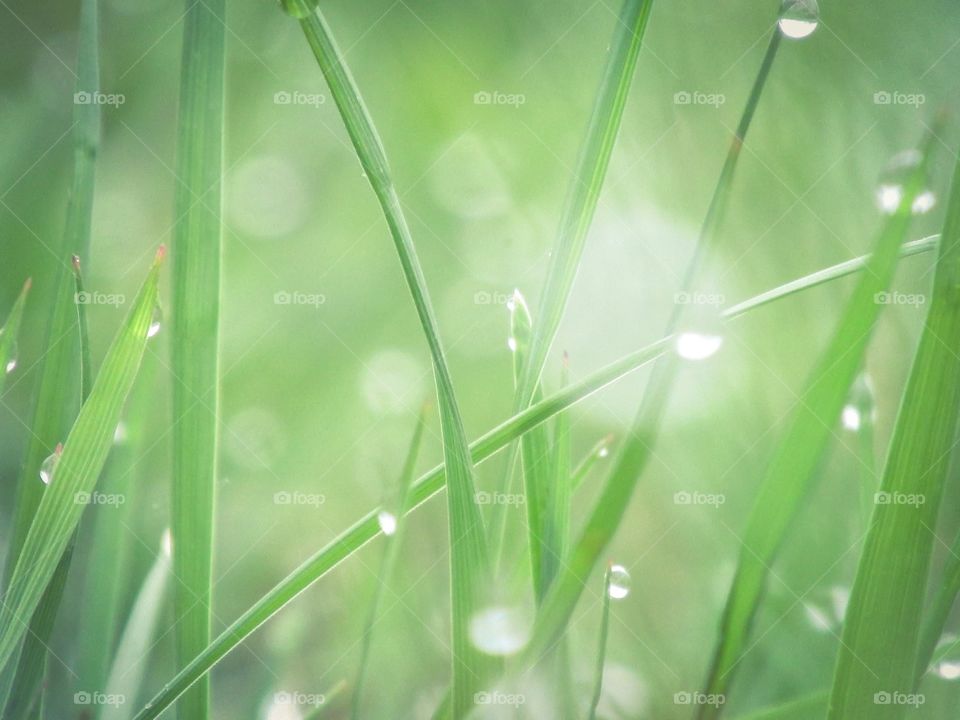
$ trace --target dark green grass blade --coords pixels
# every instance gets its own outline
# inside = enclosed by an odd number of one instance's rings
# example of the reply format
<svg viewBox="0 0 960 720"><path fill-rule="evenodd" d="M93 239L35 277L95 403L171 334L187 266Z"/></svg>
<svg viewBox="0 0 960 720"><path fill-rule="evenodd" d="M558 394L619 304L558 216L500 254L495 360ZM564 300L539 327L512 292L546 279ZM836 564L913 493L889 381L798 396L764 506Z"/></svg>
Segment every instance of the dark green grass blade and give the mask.
<svg viewBox="0 0 960 720"><path fill-rule="evenodd" d="M0 611L0 670L7 665L27 630L26 623L35 611L46 587L53 576L78 522L84 506L76 501L76 494L93 490L108 453L124 402L131 388L144 352L148 330L157 300L157 282L162 252L157 258L127 318L108 351L98 378L68 437L52 478L45 491L11 576L11 580Z"/></svg>
<svg viewBox="0 0 960 720"><path fill-rule="evenodd" d="M958 161L935 271L930 309L898 415L878 500L888 498L894 501L876 505L847 610L831 696L829 718L869 717L878 720L902 717L908 706L902 702L877 703L878 694L913 694L917 673L926 669L926 663L918 668L917 649L937 517L960 414L960 253L960 165ZM899 497L923 499L919 505L895 501Z"/></svg>
<svg viewBox="0 0 960 720"><path fill-rule="evenodd" d="M496 667L496 663L473 646L468 637L468 623L482 602L490 582L489 557L482 517L476 503L473 469L460 411L447 365L425 279L388 165L386 154L365 104L323 17L317 11L301 19L301 26L334 98L354 147L383 211L432 357L446 464L450 540L453 672L453 705L455 713L463 714L472 706L475 693Z"/></svg>
<svg viewBox="0 0 960 720"><path fill-rule="evenodd" d="M882 307L874 298L888 287L896 267L899 251L910 224L912 203L924 180L929 141L922 151L922 160L904 190L904 200L898 209L885 223L865 272L861 275L830 342L818 360L787 422L786 428L760 487L745 531L737 568L723 615L719 636L705 690L707 694L726 695L736 667L745 650L751 625L762 594L767 574L813 477L863 358L873 327ZM703 705L698 716L703 718L716 716L722 706Z"/></svg>
<svg viewBox="0 0 960 720"><path fill-rule="evenodd" d="M17 340L26 300L31 284L29 279L24 285L14 304L3 326L0 330L0 393L2 393L6 380L7 375L12 372L17 362Z"/></svg>
<svg viewBox="0 0 960 720"><path fill-rule="evenodd" d="M170 681L137 716L135 720L149 720L156 717L172 704L185 689L206 673L264 623L320 578L376 537L380 531L377 519L377 510L373 510L308 559L274 587L225 630L199 655ZM471 444L470 448L475 464L488 459L534 427L658 357L670 347L673 339L667 337L626 356L505 421ZM753 309L823 283L825 274L835 279L856 273L864 269L871 256L862 256L804 277L740 303L736 312L724 313L727 320L739 317ZM420 477L411 488L411 511L441 491L445 483L444 466L440 465ZM901 254L908 255L929 250L936 246L932 239L925 239Z"/></svg>
<svg viewBox="0 0 960 720"><path fill-rule="evenodd" d="M178 663L184 665L210 641L214 539L214 511L218 445L220 264L221 260L221 183L223 150L225 34L225 0L187 0L182 51L176 187L172 279L172 329L173 417L177 418L172 431L173 462L172 521L174 576L175 643ZM180 701L180 716L186 720L205 720L209 713L209 686L206 678Z"/></svg>
<svg viewBox="0 0 960 720"><path fill-rule="evenodd" d="M625 0L621 10L602 79L585 138L564 207L543 293L539 301L538 317L517 391L515 409L520 411L531 402L540 379L547 355L562 318L577 271L589 228L597 205L619 129L642 43L654 0Z"/></svg>
<svg viewBox="0 0 960 720"><path fill-rule="evenodd" d="M932 601L923 621L918 645L916 669L916 686L918 686L934 659L937 647L943 634L960 590L960 561L956 558L960 550L960 533L958 533L949 551L941 576L934 592Z"/></svg>
<svg viewBox="0 0 960 720"><path fill-rule="evenodd" d="M403 531L406 524L404 517L409 505L409 491L414 479L414 475L426 421L426 406L418 419L399 480L398 501L396 518L397 522L395 533L387 537L375 591L364 629L360 657L360 661L351 701L351 718L358 720L362 717L361 710L364 694L366 675L369 664L371 645L375 626L379 613L383 592L393 575L401 546Z"/></svg>
<svg viewBox="0 0 960 720"><path fill-rule="evenodd" d="M603 677L606 658L606 649L609 630L610 600L611 566L608 566L604 578L604 584L601 613L601 623L595 668L594 683L589 712L589 720L595 720L597 710L602 694Z"/></svg>

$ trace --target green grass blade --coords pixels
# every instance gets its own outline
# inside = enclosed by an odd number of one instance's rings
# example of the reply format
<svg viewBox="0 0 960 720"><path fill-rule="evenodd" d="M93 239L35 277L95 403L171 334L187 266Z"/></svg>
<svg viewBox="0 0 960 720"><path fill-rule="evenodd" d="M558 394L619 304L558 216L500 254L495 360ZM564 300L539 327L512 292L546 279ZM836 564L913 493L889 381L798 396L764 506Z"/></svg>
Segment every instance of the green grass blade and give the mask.
<svg viewBox="0 0 960 720"><path fill-rule="evenodd" d="M870 717L879 720L902 717L909 705L896 700L878 704L878 695L913 694L917 675L927 668L925 663L918 668L917 650L936 521L960 415L960 358L955 351L960 345L960 165L958 161L938 255L930 307L898 416L874 513L847 610L831 696L829 718ZM899 503L896 498L920 498L919 503Z"/></svg>
<svg viewBox="0 0 960 720"><path fill-rule="evenodd" d="M446 467L450 541L452 609L453 707L456 714L463 714L472 706L474 696L497 665L469 642L468 626L489 587L490 579L489 557L482 515L476 502L472 463L462 420L423 273L388 165L386 154L365 104L322 15L317 11L300 19L301 26L333 96L358 157L379 202L393 238L397 254L431 354L436 384Z"/></svg>
<svg viewBox="0 0 960 720"><path fill-rule="evenodd" d="M542 581L545 589L549 588L558 573L566 554L570 536L571 518L571 506L573 491L573 472L571 468L571 438L569 413L559 412L554 420L553 444L551 448L551 463L548 474L544 512L544 546L542 560ZM569 359L564 355L561 377L561 387L567 387L569 383ZM523 437L528 437L533 433L529 433Z"/></svg>
<svg viewBox="0 0 960 720"><path fill-rule="evenodd" d="M571 473L570 486L571 493L575 492L582 484L593 468L602 460L609 457L610 449L613 442L613 435L607 435L595 444L591 449L577 465Z"/></svg>
<svg viewBox="0 0 960 720"><path fill-rule="evenodd" d="M923 621L918 644L915 685L918 686L934 659L937 647L943 634L960 590L960 563L957 559L957 555L960 551L960 534L959 532L951 547L929 608Z"/></svg>
<svg viewBox="0 0 960 720"><path fill-rule="evenodd" d="M351 717L357 720L362 717L361 709L374 629L378 617L383 591L393 575L401 546L402 532L406 524L404 517L409 505L409 491L414 479L415 470L426 422L426 406L419 417L413 434L399 480L397 515L395 516L396 526L393 534L387 536L375 591L364 629L358 671L351 702Z"/></svg>
<svg viewBox="0 0 960 720"><path fill-rule="evenodd" d="M185 689L206 673L264 623L320 578L380 534L377 516L378 510L373 510L316 553L275 586L218 636L209 646L162 688L149 705L136 715L136 720L151 720L167 709ZM470 445L473 462L479 463L491 457L534 427L657 358L673 344L673 337L666 337L626 356L506 420ZM857 273L865 268L871 256L862 256L790 282L741 303L736 311L724 314L727 319L739 317L758 307L822 284L824 272L836 279ZM431 498L443 489L445 481L444 466L440 465L421 476L411 488L411 511ZM935 248L935 243L926 238L921 246L916 246L903 254L914 254Z"/></svg>
<svg viewBox="0 0 960 720"><path fill-rule="evenodd" d="M736 720L810 720L810 718L820 718L825 714L829 697L829 691L824 690L769 708L737 717Z"/></svg>
<svg viewBox="0 0 960 720"><path fill-rule="evenodd" d="M10 312L4 325L0 330L0 393L2 393L6 380L7 375L15 369L17 362L17 340L28 293L32 282L28 279L25 283Z"/></svg>
<svg viewBox="0 0 960 720"><path fill-rule="evenodd" d="M597 98L594 103L589 125L567 196L543 292L539 302L538 316L516 395L515 410L522 410L533 399L549 350L562 318L577 271L589 228L594 215L621 123L624 110L654 0L625 0L621 9Z"/></svg>
<svg viewBox="0 0 960 720"><path fill-rule="evenodd" d="M910 225L911 205L925 178L928 142L922 153L922 160L904 189L904 201L885 223L872 255L829 343L817 362L787 422L786 428L760 487L745 531L737 568L723 615L719 636L705 690L707 694L726 695L738 663L746 647L751 624L761 597L767 574L810 483L859 368L876 320L883 306L875 298L889 286L898 260L899 250ZM701 718L716 717L721 706L702 705L699 714Z"/></svg>
<svg viewBox="0 0 960 720"><path fill-rule="evenodd" d="M169 536L165 534L161 550L148 573L135 599L115 652L111 669L105 685L105 694L124 698L125 702L103 705L99 716L100 720L128 720L132 715L146 669L149 652L161 614L164 599L171 576L171 561L168 543Z"/></svg>
<svg viewBox="0 0 960 720"><path fill-rule="evenodd" d="M92 492L105 462L124 402L131 388L144 352L148 331L157 300L157 281L163 252L160 252L128 316L106 355L100 374L67 439L50 483L46 488L14 568L0 614L0 669L6 667L27 629L26 623L36 609L45 589L53 576L83 511L83 505L76 502L77 493Z"/></svg>
<svg viewBox="0 0 960 720"><path fill-rule="evenodd" d="M80 361L80 387L81 403L86 401L92 384L92 365L89 341L89 332L86 311L86 303L80 301L86 296L81 269L81 261L78 255L73 255L71 263L75 279L74 285L77 314L77 320L79 335Z"/></svg>
<svg viewBox="0 0 960 720"><path fill-rule="evenodd" d="M595 720L598 706L602 695L603 676L606 658L606 649L609 631L611 575L612 566L608 565L604 578L604 585L601 614L601 623L595 667L594 683L588 716L589 720Z"/></svg>
<svg viewBox="0 0 960 720"><path fill-rule="evenodd" d="M214 512L218 443L220 270L221 258L221 184L223 152L225 39L225 0L187 1L182 50L175 209L172 279L172 328L173 417L177 418L172 431L173 462L172 523L174 573L178 579L174 589L175 639L178 664L184 665L209 643L211 631ZM205 720L209 713L209 684L205 678L180 701L180 716L186 720Z"/></svg>

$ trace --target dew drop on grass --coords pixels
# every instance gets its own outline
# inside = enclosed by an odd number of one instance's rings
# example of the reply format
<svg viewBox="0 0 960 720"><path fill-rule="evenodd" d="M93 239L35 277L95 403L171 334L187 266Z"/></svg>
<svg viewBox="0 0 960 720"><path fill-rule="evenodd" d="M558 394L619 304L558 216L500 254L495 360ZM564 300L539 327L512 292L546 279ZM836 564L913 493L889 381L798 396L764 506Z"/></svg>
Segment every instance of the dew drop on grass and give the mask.
<svg viewBox="0 0 960 720"><path fill-rule="evenodd" d="M628 571L621 565L611 565L609 572L609 577L608 594L611 599L619 600L625 598L629 594L631 585L631 578Z"/></svg>
<svg viewBox="0 0 960 720"><path fill-rule="evenodd" d="M161 537L161 550L166 557L172 557L173 543L172 534L170 528L166 528Z"/></svg>
<svg viewBox="0 0 960 720"><path fill-rule="evenodd" d="M843 427L846 429L854 432L860 429L862 421L860 409L850 403L843 408L841 417Z"/></svg>
<svg viewBox="0 0 960 720"><path fill-rule="evenodd" d="M58 444L54 452L45 459L41 464L39 471L39 475L42 482L46 485L50 485L57 465L62 453L62 445Z"/></svg>
<svg viewBox="0 0 960 720"><path fill-rule="evenodd" d="M391 536L396 533L398 521L395 515L386 511L380 511L377 517L379 526L384 535Z"/></svg>
<svg viewBox="0 0 960 720"><path fill-rule="evenodd" d="M937 676L946 680L955 680L960 679L960 662L952 661L944 661L937 663L934 667L934 671Z"/></svg>
<svg viewBox="0 0 960 720"><path fill-rule="evenodd" d="M16 368L17 364L16 358L8 360L5 367L5 372L8 374L12 372Z"/></svg>
<svg viewBox="0 0 960 720"><path fill-rule="evenodd" d="M115 429L113 440L115 444L123 444L128 439L128 433L126 424L122 421L118 423Z"/></svg>
<svg viewBox="0 0 960 720"><path fill-rule="evenodd" d="M469 626L469 635L472 643L480 650L488 655L505 656L513 655L525 647L530 638L531 627L525 614L518 608L502 606L492 606L478 612L471 619Z"/></svg>
<svg viewBox="0 0 960 720"><path fill-rule="evenodd" d="M703 360L712 356L719 350L723 343L723 337L713 333L693 331L685 331L678 334L676 341L676 352L682 358L690 360Z"/></svg>
<svg viewBox="0 0 960 720"><path fill-rule="evenodd" d="M516 352L518 347L517 338L510 336L507 341L507 345L511 352Z"/></svg>
<svg viewBox="0 0 960 720"><path fill-rule="evenodd" d="M147 338L151 338L157 335L161 329L162 319L162 312L158 305L154 309L152 319L147 331Z"/></svg>
<svg viewBox="0 0 960 720"><path fill-rule="evenodd" d="M781 7L781 11L778 23L781 33L786 37L793 39L801 39L810 35L817 29L819 20L819 10L816 0L784 0Z"/></svg>
<svg viewBox="0 0 960 720"><path fill-rule="evenodd" d="M916 150L911 149L897 154L888 164L881 175L876 193L876 201L880 210L886 214L892 214L897 210L903 197L905 185L921 160L921 154ZM916 195L911 206L912 214L924 214L933 208L936 203L936 195L930 189L924 189Z"/></svg>
<svg viewBox="0 0 960 720"><path fill-rule="evenodd" d="M609 453L609 446L604 446L599 449L597 454L599 458L604 458L608 457Z"/></svg>

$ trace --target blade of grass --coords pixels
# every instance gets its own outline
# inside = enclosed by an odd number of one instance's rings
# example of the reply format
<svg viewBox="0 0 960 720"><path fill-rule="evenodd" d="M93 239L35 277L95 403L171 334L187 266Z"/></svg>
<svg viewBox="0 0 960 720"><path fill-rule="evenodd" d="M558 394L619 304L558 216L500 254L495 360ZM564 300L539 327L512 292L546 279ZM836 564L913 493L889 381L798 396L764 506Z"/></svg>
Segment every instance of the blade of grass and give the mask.
<svg viewBox="0 0 960 720"><path fill-rule="evenodd" d="M904 188L904 200L887 221L875 244L875 251L862 275L830 341L818 360L787 422L787 426L759 489L743 538L737 568L724 610L720 632L705 690L707 694L726 695L745 648L769 570L811 481L863 359L873 328L883 306L875 297L887 289L892 279L901 246L910 224L912 202L924 182L930 144L928 138L923 145L920 162ZM722 706L702 705L699 718L717 717Z"/></svg>
<svg viewBox="0 0 960 720"><path fill-rule="evenodd" d="M173 464L172 503L173 568L178 581L174 587L175 639L177 662L182 666L209 644L211 629L215 496L218 445L220 268L221 258L221 186L223 143L225 40L225 0L186 1L181 68L176 187L172 283L172 329L173 417L177 418L172 431ZM209 682L205 679L180 700L180 716L186 720L205 720L209 713Z"/></svg>
<svg viewBox="0 0 960 720"><path fill-rule="evenodd" d="M92 492L106 459L125 399L131 388L144 352L148 331L157 300L157 280L163 253L161 249L131 311L108 351L88 402L83 407L69 434L50 482L45 491L11 576L11 580L0 610L0 669L5 668L27 630L26 623L36 609L45 589L53 576L85 506L75 501L77 493Z"/></svg>
<svg viewBox="0 0 960 720"><path fill-rule="evenodd" d="M640 476L648 463L657 435L659 424L678 371L679 359L671 353L659 358L653 369L632 427L618 454L608 479L580 535L544 603L536 621L532 638L519 662L520 667L528 667L539 660L561 635L575 608L589 575L618 528ZM780 34L775 27L728 151L705 217L693 256L687 268L681 290L688 292L699 289L705 269L709 267L718 249L718 230L726 208L742 147L780 44ZM669 334L684 322L691 306L676 304L668 325Z"/></svg>
<svg viewBox="0 0 960 720"><path fill-rule="evenodd" d="M381 531L376 517L380 509L375 509L356 522L330 543L309 558L269 591L227 628L200 654L163 687L145 708L136 716L136 720L151 720L167 709L186 688L206 673L264 623L324 575L376 537ZM630 354L504 421L470 445L473 462L479 463L491 457L536 426L655 359L673 345L673 337L669 336ZM871 256L865 255L790 282L743 302L723 314L729 320L739 317L758 307L822 284L825 272L835 279L856 273L864 269ZM439 465L420 477L411 487L411 512L441 491L445 485L444 465ZM932 239L925 238L920 246L912 242L901 251L903 255L925 252L936 246Z"/></svg>
<svg viewBox="0 0 960 720"><path fill-rule="evenodd" d="M598 706L602 695L603 676L606 658L606 649L609 631L611 575L612 565L608 565L604 577L604 585L601 614L601 623L595 668L594 687L588 716L589 720L595 720Z"/></svg>
<svg viewBox="0 0 960 720"><path fill-rule="evenodd" d="M17 363L17 340L28 293L32 282L28 279L25 283L10 312L4 325L0 330L0 393L2 393L8 374L13 371Z"/></svg>
<svg viewBox="0 0 960 720"><path fill-rule="evenodd" d="M409 491L412 484L426 421L426 405L420 415L411 440L399 480L399 501L394 534L386 538L383 556L373 598L364 629L358 671L351 702L351 717L355 720L359 720L367 672L374 629L378 617L383 591L393 575L401 546L402 536L406 524L405 517L409 504Z"/></svg>
<svg viewBox="0 0 960 720"><path fill-rule="evenodd" d="M127 720L131 717L136 699L140 691L147 664L147 660L161 614L164 599L171 576L170 535L165 532L160 552L144 580L134 602L119 641L105 686L105 695L123 698L123 702L101 705L100 720Z"/></svg>
<svg viewBox="0 0 960 720"><path fill-rule="evenodd" d="M571 474L570 487L571 493L575 492L581 485L590 472L600 460L609 457L610 447L613 441L613 435L607 435L595 444L584 458L578 464Z"/></svg>
<svg viewBox="0 0 960 720"><path fill-rule="evenodd" d="M473 468L460 410L440 339L439 329L430 300L425 279L389 168L385 150L353 78L323 16L317 10L300 18L300 25L330 89L361 164L379 202L390 231L406 282L432 357L446 466L451 568L453 711L459 717L472 706L475 693L499 664L478 650L469 640L468 626L490 584L489 557L482 517L475 499Z"/></svg>
<svg viewBox="0 0 960 720"><path fill-rule="evenodd" d="M911 695L917 676L927 665L918 666L917 651L936 521L960 417L960 360L955 349L960 347L960 165L958 161L937 260L930 307L898 415L886 463L883 480L848 605L831 694L829 718L869 717L879 720L902 717L908 706L896 700L884 703L878 696ZM919 498L918 502L899 503L899 497Z"/></svg>
<svg viewBox="0 0 960 720"><path fill-rule="evenodd" d="M956 558L960 550L960 533L958 533L951 546L931 603L923 622L918 644L915 687L919 685L934 659L938 645L943 635L960 589L960 561ZM953 644L950 648L951 651L957 644Z"/></svg>
<svg viewBox="0 0 960 720"><path fill-rule="evenodd" d="M829 691L823 690L771 708L766 708L757 712L736 717L736 720L810 720L810 718L818 718L823 716L827 707L829 696Z"/></svg>
<svg viewBox="0 0 960 720"><path fill-rule="evenodd" d="M546 492L544 528L544 541L542 578L544 589L548 589L556 576L566 554L570 535L570 522L573 487L573 472L571 468L571 446L569 413L561 412L555 416L551 455L552 459ZM569 360L565 353L561 371L561 388L569 386ZM524 438L528 437L532 433L527 433Z"/></svg>

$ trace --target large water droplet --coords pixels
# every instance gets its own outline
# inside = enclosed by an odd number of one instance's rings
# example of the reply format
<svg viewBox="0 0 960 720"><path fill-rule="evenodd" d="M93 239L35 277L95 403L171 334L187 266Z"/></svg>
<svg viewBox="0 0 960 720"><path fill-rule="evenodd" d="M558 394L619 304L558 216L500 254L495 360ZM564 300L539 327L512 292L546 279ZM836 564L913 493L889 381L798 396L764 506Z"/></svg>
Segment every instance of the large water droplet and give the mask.
<svg viewBox="0 0 960 720"><path fill-rule="evenodd" d="M861 412L857 407L851 404L848 404L843 408L841 417L843 426L846 429L852 431L856 431L860 429L862 421Z"/></svg>
<svg viewBox="0 0 960 720"><path fill-rule="evenodd" d="M62 451L62 445L58 444L54 452L45 459L42 463L39 470L40 479L45 485L49 485L52 481L56 467L59 461Z"/></svg>
<svg viewBox="0 0 960 720"><path fill-rule="evenodd" d="M897 154L888 164L881 175L876 194L876 201L880 210L887 214L892 214L897 210L903 198L905 186L922 159L921 153L914 148ZM911 210L913 214L924 214L934 207L936 203L936 196L930 189L923 189L917 194L912 203Z"/></svg>
<svg viewBox="0 0 960 720"><path fill-rule="evenodd" d="M784 0L781 7L781 11L778 23L781 33L788 38L801 39L810 35L817 29L819 20L819 10L816 0Z"/></svg>
<svg viewBox="0 0 960 720"><path fill-rule="evenodd" d="M629 594L631 585L631 578L626 568L621 565L612 565L609 570L609 575L608 594L611 599L623 599Z"/></svg>
<svg viewBox="0 0 960 720"><path fill-rule="evenodd" d="M147 338L151 338L157 335L161 329L162 321L162 312L158 305L154 309L152 319L147 331Z"/></svg>
<svg viewBox="0 0 960 720"><path fill-rule="evenodd" d="M13 358L8 360L5 367L5 372L9 374L16 368L17 364L17 358Z"/></svg>
<svg viewBox="0 0 960 720"><path fill-rule="evenodd" d="M398 521L395 515L386 511L380 511L377 517L379 526L384 535L391 536L396 533Z"/></svg>
<svg viewBox="0 0 960 720"><path fill-rule="evenodd" d="M685 331L678 334L676 341L676 352L682 358L690 360L701 360L709 358L719 350L723 343L723 336L707 332L691 331Z"/></svg>
<svg viewBox="0 0 960 720"><path fill-rule="evenodd" d="M471 619L469 626L469 635L474 645L483 652L491 655L504 656L512 655L520 651L529 642L531 629L528 619L522 610L513 607L493 606L479 612Z"/></svg>
<svg viewBox="0 0 960 720"><path fill-rule="evenodd" d="M947 680L953 680L960 679L960 662L952 661L944 661L937 663L934 667L934 673L941 678Z"/></svg>

